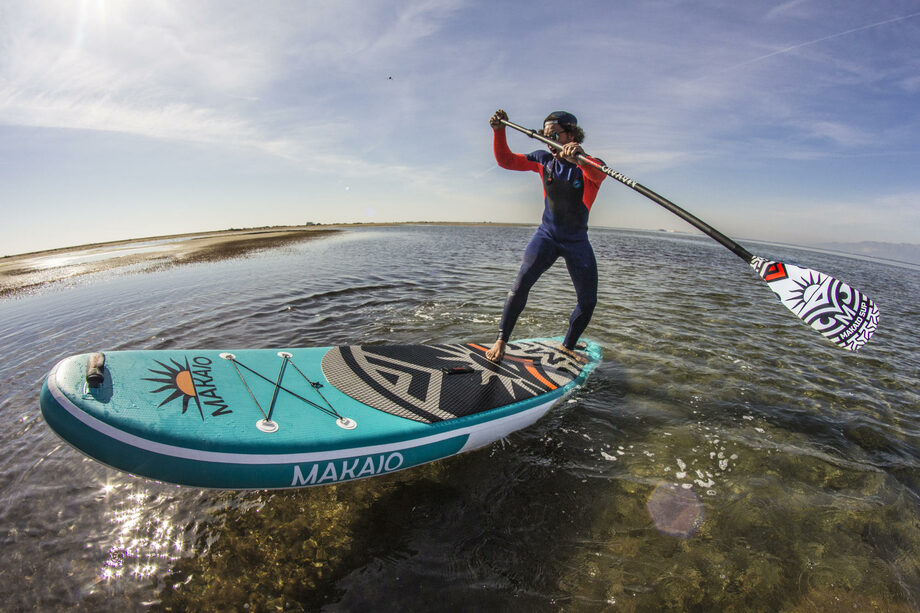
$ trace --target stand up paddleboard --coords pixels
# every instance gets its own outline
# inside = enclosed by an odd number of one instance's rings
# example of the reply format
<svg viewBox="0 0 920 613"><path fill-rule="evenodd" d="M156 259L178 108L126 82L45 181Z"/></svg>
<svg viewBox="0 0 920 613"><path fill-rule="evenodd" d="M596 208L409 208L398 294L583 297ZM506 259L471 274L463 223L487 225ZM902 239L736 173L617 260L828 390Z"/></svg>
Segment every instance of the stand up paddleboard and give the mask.
<svg viewBox="0 0 920 613"><path fill-rule="evenodd" d="M239 489L284 488L327 484L388 473L479 448L537 421L549 408L581 384L601 360L600 346L590 342L578 350L589 360L583 364L558 349L560 339L534 339L508 344L503 362L495 365L485 358L486 347L477 344L353 346L272 350L119 351L72 356L59 362L45 379L40 400L44 419L59 436L90 457L118 469L157 480L200 487Z"/></svg>

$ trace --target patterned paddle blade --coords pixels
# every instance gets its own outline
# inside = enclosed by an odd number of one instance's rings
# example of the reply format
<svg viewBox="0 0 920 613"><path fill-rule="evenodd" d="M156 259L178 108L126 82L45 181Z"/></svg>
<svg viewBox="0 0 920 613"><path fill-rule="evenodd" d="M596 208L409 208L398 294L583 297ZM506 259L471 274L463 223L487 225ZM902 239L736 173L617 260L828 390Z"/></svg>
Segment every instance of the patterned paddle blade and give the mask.
<svg viewBox="0 0 920 613"><path fill-rule="evenodd" d="M806 323L837 345L847 350L856 351L870 340L878 325L879 311L872 300L843 282L817 271L768 260L755 256L750 264L765 281L785 306Z"/></svg>

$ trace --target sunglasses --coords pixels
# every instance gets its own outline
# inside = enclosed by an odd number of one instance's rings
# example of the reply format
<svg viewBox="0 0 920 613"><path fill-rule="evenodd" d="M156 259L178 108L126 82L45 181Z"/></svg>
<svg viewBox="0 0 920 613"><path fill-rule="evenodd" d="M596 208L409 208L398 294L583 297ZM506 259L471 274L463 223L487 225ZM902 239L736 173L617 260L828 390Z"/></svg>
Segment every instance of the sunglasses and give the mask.
<svg viewBox="0 0 920 613"><path fill-rule="evenodd" d="M554 133L550 133L546 134L547 138L554 141L558 141L560 135L567 133L567 130L563 130Z"/></svg>

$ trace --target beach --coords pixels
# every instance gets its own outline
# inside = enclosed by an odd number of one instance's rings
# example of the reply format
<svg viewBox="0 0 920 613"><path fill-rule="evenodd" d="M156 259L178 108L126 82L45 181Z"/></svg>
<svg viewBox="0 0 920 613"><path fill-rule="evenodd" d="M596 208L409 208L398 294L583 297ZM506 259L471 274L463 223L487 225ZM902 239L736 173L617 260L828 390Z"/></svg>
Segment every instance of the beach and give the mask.
<svg viewBox="0 0 920 613"><path fill-rule="evenodd" d="M340 231L335 227L281 227L216 231L202 233L182 234L91 244L10 256L0 258L0 299L35 290L49 284L88 274L121 269L125 272L148 272L182 264L212 261L242 256L261 250L283 246L317 238Z"/></svg>

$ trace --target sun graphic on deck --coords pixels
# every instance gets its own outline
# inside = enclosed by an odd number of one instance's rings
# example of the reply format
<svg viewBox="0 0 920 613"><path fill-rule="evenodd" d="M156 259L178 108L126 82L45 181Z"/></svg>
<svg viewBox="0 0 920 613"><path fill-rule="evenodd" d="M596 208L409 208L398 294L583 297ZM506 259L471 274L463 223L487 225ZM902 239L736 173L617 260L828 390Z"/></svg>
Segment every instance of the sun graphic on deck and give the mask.
<svg viewBox="0 0 920 613"><path fill-rule="evenodd" d="M164 370L149 369L152 373L163 376L160 378L144 378L144 380L164 384L159 388L150 392L156 394L168 391L172 393L157 406L160 407L177 399L182 398L182 414L186 413L191 400L194 399L203 420L204 418L187 358L184 365L174 359L171 359L173 366L156 361Z"/></svg>

